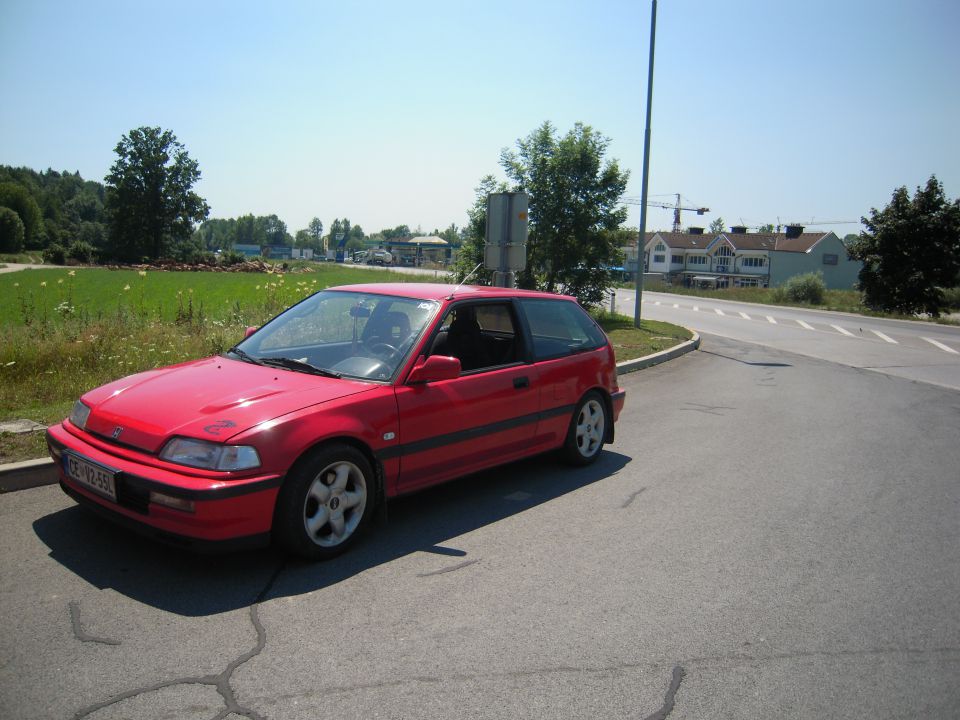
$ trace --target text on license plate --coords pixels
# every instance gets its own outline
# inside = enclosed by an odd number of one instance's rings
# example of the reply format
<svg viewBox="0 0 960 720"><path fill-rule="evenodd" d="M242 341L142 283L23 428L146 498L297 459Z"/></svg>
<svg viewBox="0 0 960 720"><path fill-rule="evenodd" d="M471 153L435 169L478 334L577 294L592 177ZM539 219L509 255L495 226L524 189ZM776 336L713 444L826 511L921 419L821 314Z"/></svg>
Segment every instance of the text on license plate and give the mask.
<svg viewBox="0 0 960 720"><path fill-rule="evenodd" d="M69 454L64 454L64 470L68 477L97 493L116 501L115 476L114 472Z"/></svg>

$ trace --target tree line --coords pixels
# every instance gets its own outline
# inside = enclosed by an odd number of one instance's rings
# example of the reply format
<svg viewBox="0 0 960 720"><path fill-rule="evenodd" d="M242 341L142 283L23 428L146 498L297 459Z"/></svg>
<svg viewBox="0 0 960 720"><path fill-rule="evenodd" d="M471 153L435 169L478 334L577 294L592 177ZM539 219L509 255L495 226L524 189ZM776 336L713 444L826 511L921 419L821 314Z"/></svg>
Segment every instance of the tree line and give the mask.
<svg viewBox="0 0 960 720"><path fill-rule="evenodd" d="M304 247L323 254L343 242L349 252L370 244L382 244L422 233L403 224L368 236L347 218L335 218L326 232L318 216L292 235L277 214L208 220L209 206L193 189L200 176L199 166L170 130L141 126L124 135L115 148L117 158L102 184L71 173L0 166L0 253L41 250L49 260L142 262L167 257L188 261L239 245ZM611 268L622 264L626 214L622 199L630 173L605 156L611 140L581 122L563 135L548 121L501 153L500 164L508 183L488 175L481 179L465 227L450 226L432 233L461 246L455 269L458 280L466 278L482 260L486 226L486 200L489 193L511 190L529 193L529 237L526 269L518 274L518 286L574 295L586 306L600 305L614 281ZM960 286L960 200L950 200L935 175L911 197L904 186L894 191L890 204L862 219L866 229L857 236L845 238L850 256L864 263L859 279L865 305L875 309L938 315L946 306L946 290ZM474 283L490 283L490 273L480 269L470 277Z"/></svg>

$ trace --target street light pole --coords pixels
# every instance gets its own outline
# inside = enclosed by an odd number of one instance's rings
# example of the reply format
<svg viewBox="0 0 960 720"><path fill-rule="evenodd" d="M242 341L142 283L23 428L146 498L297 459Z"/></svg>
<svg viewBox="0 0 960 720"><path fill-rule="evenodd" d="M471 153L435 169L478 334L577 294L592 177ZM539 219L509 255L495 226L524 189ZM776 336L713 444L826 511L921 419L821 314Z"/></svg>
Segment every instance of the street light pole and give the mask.
<svg viewBox="0 0 960 720"><path fill-rule="evenodd" d="M652 0L651 26L650 39L646 115L642 177L640 221L637 244L637 262L635 286L636 290L634 323L636 328L640 328L641 322L641 300L643 284L644 262L643 256L645 241L648 189L649 161L650 150L652 94L653 82L657 0Z"/></svg>

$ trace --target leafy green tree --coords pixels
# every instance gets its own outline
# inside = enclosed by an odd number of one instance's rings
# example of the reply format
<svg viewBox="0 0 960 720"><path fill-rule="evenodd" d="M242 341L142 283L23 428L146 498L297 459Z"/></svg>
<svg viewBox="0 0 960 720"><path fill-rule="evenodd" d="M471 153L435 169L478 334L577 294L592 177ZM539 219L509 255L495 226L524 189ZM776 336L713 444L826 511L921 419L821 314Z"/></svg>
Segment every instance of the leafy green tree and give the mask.
<svg viewBox="0 0 960 720"><path fill-rule="evenodd" d="M135 261L144 257L159 258L169 254L176 244L190 241L195 223L202 222L209 215L209 206L192 188L201 177L198 163L190 158L185 148L169 130L162 130L158 127L139 127L123 136L115 149L118 156L105 180L107 188L105 201L109 228L108 252L111 257L124 261Z"/></svg>
<svg viewBox="0 0 960 720"><path fill-rule="evenodd" d="M18 216L23 226L24 235L23 242L27 248L38 248L43 244L44 236L44 226L42 213L38 204L27 187L17 182L2 182L0 186L0 205L13 210Z"/></svg>
<svg viewBox="0 0 960 720"><path fill-rule="evenodd" d="M923 312L936 316L947 306L943 290L960 284L960 200L948 200L936 176L931 176L924 188L919 187L911 200L906 187L896 189L889 204L882 211L872 207L870 217L861 219L866 228L848 249L850 256L863 262L859 278L865 304L871 308L908 314Z"/></svg>
<svg viewBox="0 0 960 720"><path fill-rule="evenodd" d="M475 189L475 200L471 208L467 211L468 221L466 232L452 268L456 282L463 282L470 274L469 283L477 285L492 285L493 272L483 268L486 225L487 198L489 194L507 191L506 183L499 182L490 174L481 179L480 184ZM469 274L477 268L475 273Z"/></svg>
<svg viewBox="0 0 960 720"><path fill-rule="evenodd" d="M18 253L23 249L24 235L25 233L23 224L18 214L13 210L7 207L0 206L0 252L11 253Z"/></svg>
<svg viewBox="0 0 960 720"><path fill-rule="evenodd" d="M309 223L307 228L307 232L312 240L310 247L311 247L318 252L322 252L326 249L323 242L323 231L324 227L322 221L317 217L313 217Z"/></svg>
<svg viewBox="0 0 960 720"><path fill-rule="evenodd" d="M718 217L710 223L709 228L709 233L712 235L717 235L723 233L725 230L725 222L722 217Z"/></svg>
<svg viewBox="0 0 960 720"><path fill-rule="evenodd" d="M768 234L774 234L775 228L772 223L770 223L759 226L757 230L759 233Z"/></svg>
<svg viewBox="0 0 960 720"><path fill-rule="evenodd" d="M580 122L560 138L551 122L545 122L525 138L517 140L517 151L503 150L501 164L517 191L526 191L530 196L527 270L517 274L518 286L554 292L562 292L573 295L585 306L595 306L603 302L614 281L609 267L620 264L621 255L613 233L626 221L627 211L621 201L630 173L620 169L617 160L604 160L610 140Z"/></svg>

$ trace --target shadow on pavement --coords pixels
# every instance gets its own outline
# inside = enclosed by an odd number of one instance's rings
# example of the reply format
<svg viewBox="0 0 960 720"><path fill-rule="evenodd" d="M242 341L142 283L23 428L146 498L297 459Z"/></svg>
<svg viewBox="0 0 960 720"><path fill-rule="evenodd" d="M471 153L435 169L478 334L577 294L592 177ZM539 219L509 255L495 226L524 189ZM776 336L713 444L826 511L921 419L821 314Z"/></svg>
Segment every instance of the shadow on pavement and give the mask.
<svg viewBox="0 0 960 720"><path fill-rule="evenodd" d="M418 551L448 556L453 564L467 553L444 545L447 541L615 475L632 459L607 449L593 465L574 470L545 455L461 479L390 503L387 523L373 524L366 537L342 556L328 562L306 563L271 549L220 556L198 556L151 541L104 521L76 505L38 519L32 524L37 535L50 549L50 557L84 580L101 589L109 588L138 602L183 616L204 616L242 608L260 600L307 593L333 585L368 569Z"/></svg>

